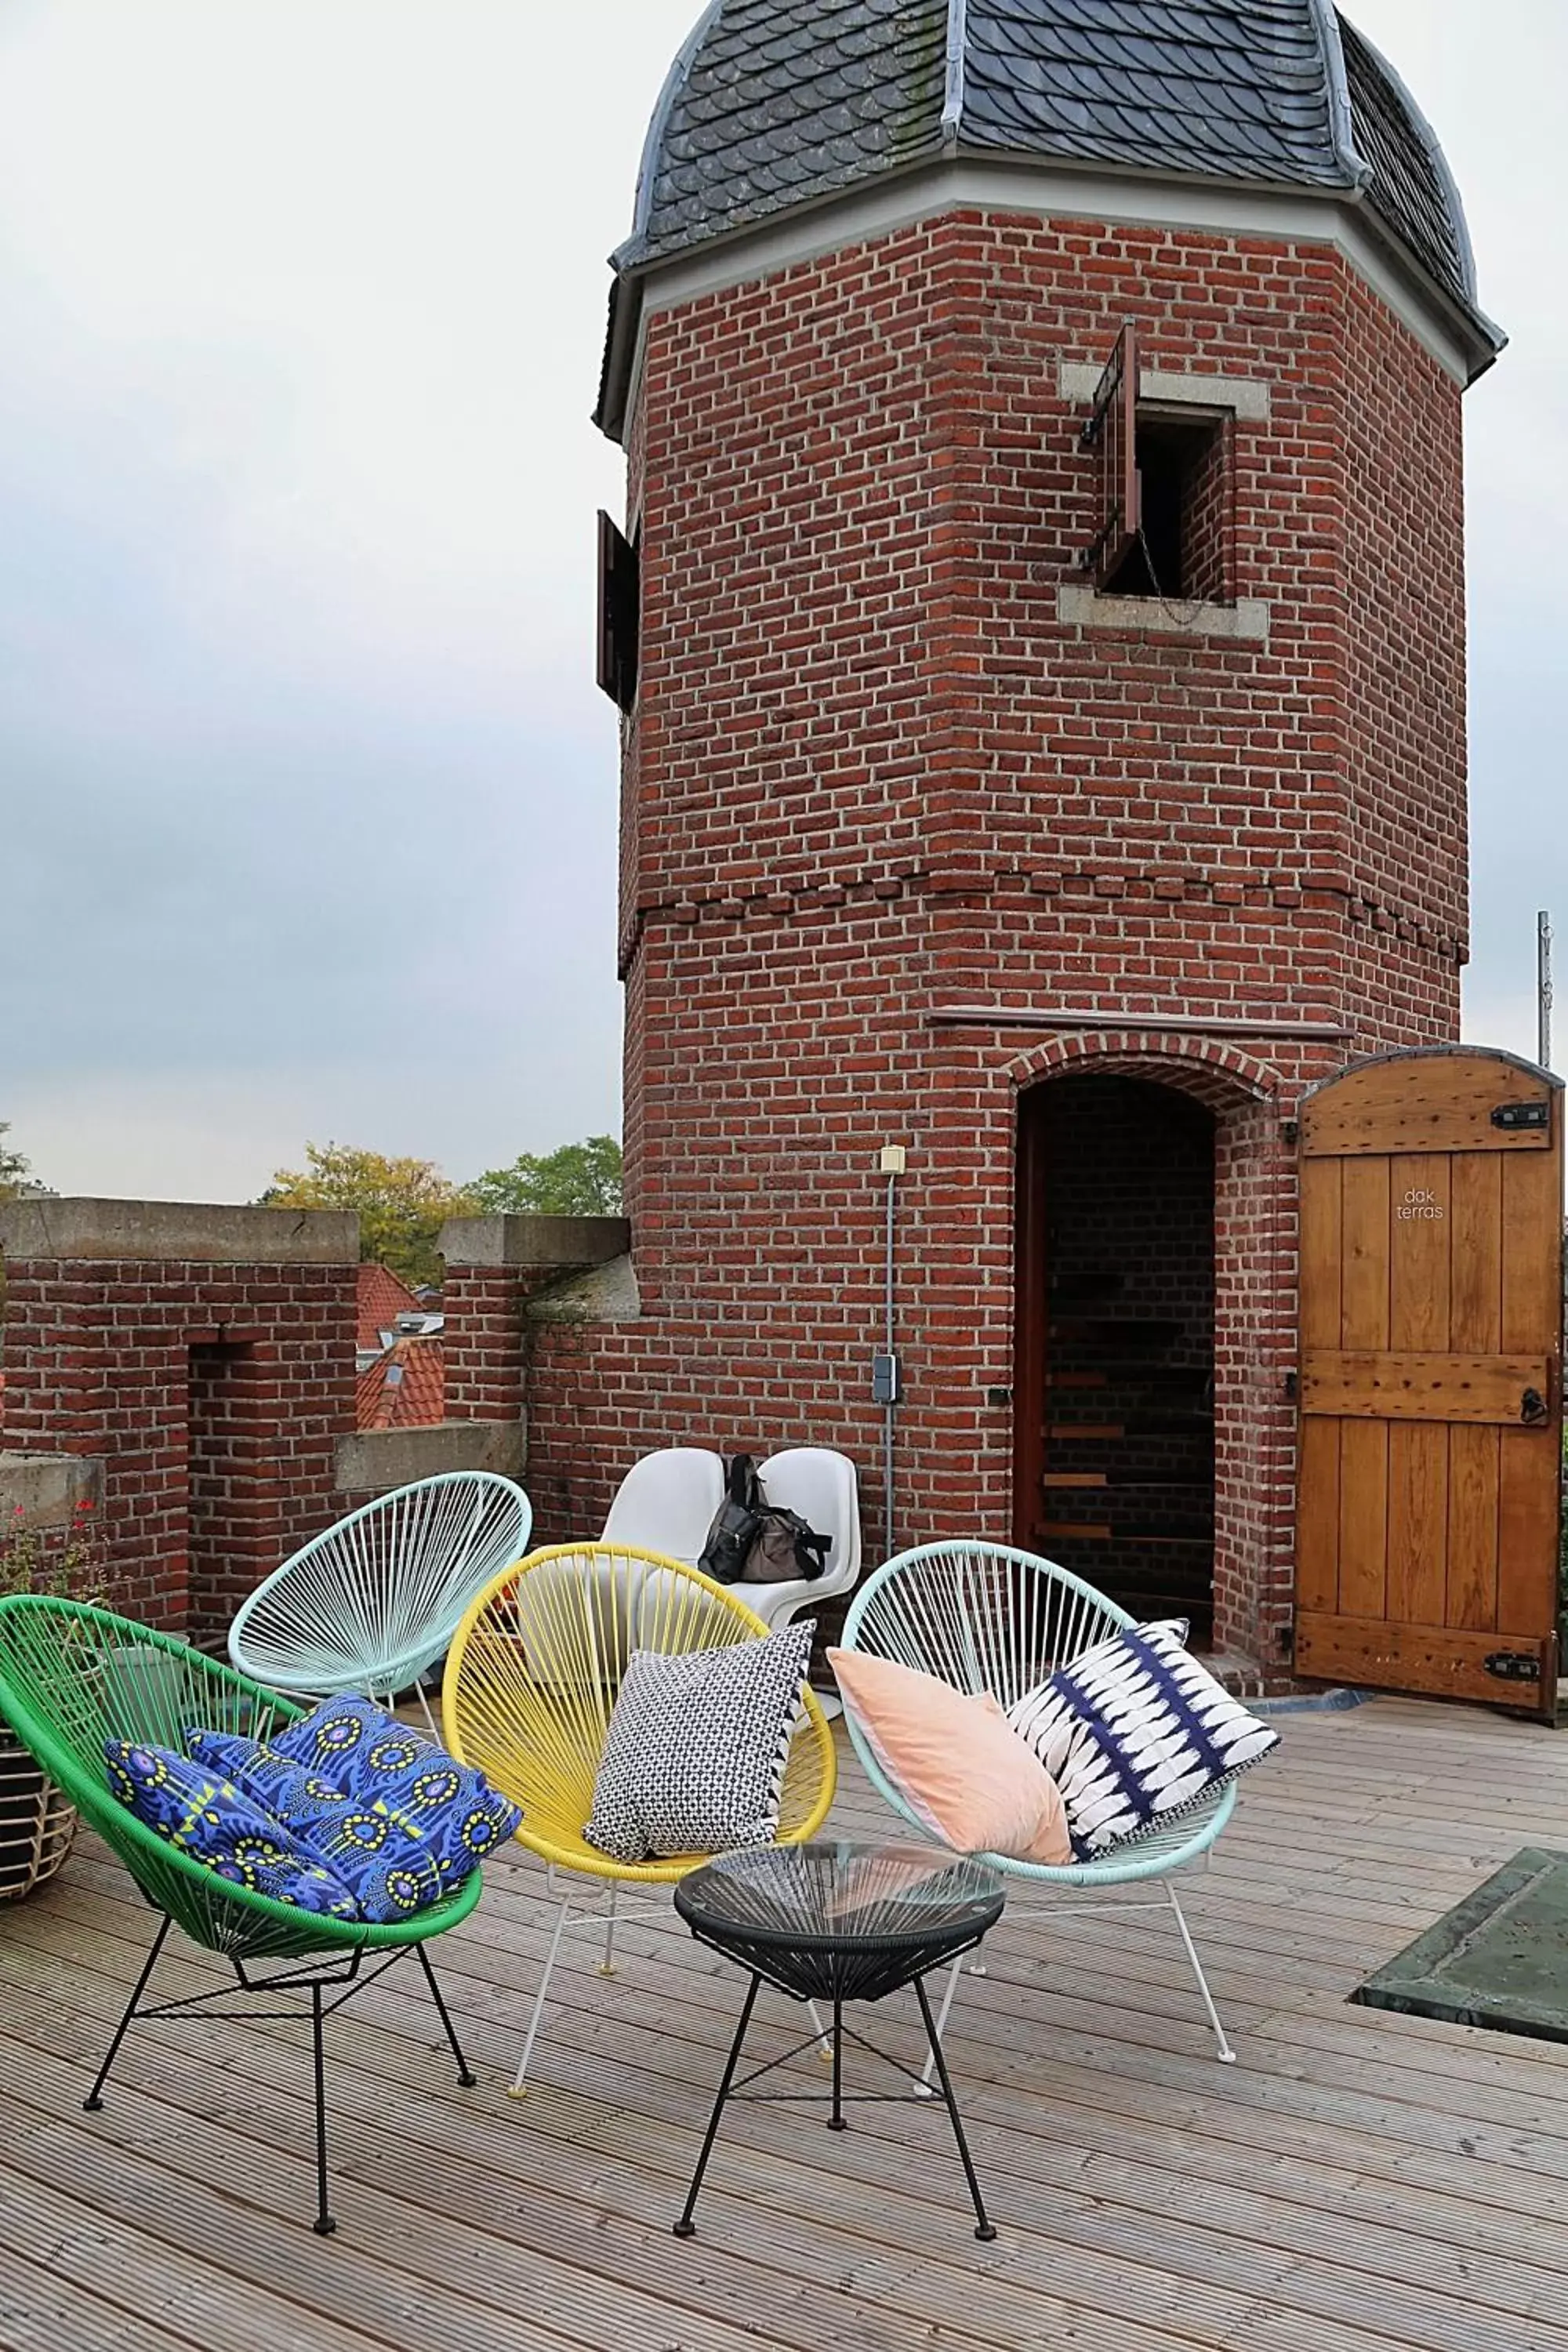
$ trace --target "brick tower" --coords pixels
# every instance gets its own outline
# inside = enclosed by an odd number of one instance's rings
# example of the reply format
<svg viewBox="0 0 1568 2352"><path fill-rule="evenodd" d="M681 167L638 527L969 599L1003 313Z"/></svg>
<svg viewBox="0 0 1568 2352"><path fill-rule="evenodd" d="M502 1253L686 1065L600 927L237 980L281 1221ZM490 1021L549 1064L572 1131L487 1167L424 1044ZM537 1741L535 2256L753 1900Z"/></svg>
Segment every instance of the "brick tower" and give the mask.
<svg viewBox="0 0 1568 2352"><path fill-rule="evenodd" d="M861 1465L868 1555L944 1533L1012 1538L1064 1560L1142 1613L1181 1610L1215 1645L1279 1671L1288 1663L1294 1481L1295 1107L1303 1088L1368 1051L1456 1038L1467 920L1460 394L1501 342L1480 311L1458 199L1433 135L1393 70L1321 0L1206 0L1202 10L1048 0L714 0L674 64L648 131L631 240L618 253L597 422L628 451L626 531L602 523L601 680L623 709L621 966L626 987L626 1112L637 1312L534 1331L531 1483L583 1522L633 1454L657 1443L841 1444ZM873 1394L873 1357L884 1349L889 1199L898 1403Z"/></svg>

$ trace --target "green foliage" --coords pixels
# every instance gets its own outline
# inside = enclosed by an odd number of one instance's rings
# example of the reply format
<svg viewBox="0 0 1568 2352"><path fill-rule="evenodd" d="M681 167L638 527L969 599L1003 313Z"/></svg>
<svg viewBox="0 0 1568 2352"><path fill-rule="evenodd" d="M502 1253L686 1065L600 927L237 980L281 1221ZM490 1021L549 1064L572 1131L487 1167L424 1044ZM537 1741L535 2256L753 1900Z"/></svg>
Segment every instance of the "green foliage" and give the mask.
<svg viewBox="0 0 1568 2352"><path fill-rule="evenodd" d="M30 1164L25 1155L7 1146L3 1139L9 1133L9 1122L0 1121L0 1202L12 1197L29 1181L31 1174Z"/></svg>
<svg viewBox="0 0 1568 2352"><path fill-rule="evenodd" d="M37 1593L102 1605L106 1598L104 1569L90 1502L79 1502L71 1521L62 1533L41 1531L28 1525L23 1506L16 1506L8 1527L0 1530L0 1594Z"/></svg>
<svg viewBox="0 0 1568 2352"><path fill-rule="evenodd" d="M279 1170L258 1205L285 1208L354 1211L360 1217L360 1254L363 1260L384 1263L411 1285L440 1281L443 1266L436 1244L446 1219L473 1212L472 1199L450 1181L432 1161L394 1157L331 1142L323 1148L307 1142L305 1171Z"/></svg>
<svg viewBox="0 0 1568 2352"><path fill-rule="evenodd" d="M467 1186L454 1185L433 1161L387 1156L353 1146L307 1144L305 1170L278 1170L258 1204L282 1208L346 1210L359 1214L361 1258L384 1263L412 1285L440 1280L443 1269L437 1244L441 1226L451 1216L508 1213L566 1215L619 1214L622 1202L622 1153L616 1139L604 1134L540 1155L523 1154L509 1167L487 1171Z"/></svg>
<svg viewBox="0 0 1568 2352"><path fill-rule="evenodd" d="M521 1154L510 1167L484 1171L466 1188L476 1213L488 1214L508 1213L573 1216L617 1215L623 1208L623 1166L621 1146L613 1136L600 1134L542 1155Z"/></svg>

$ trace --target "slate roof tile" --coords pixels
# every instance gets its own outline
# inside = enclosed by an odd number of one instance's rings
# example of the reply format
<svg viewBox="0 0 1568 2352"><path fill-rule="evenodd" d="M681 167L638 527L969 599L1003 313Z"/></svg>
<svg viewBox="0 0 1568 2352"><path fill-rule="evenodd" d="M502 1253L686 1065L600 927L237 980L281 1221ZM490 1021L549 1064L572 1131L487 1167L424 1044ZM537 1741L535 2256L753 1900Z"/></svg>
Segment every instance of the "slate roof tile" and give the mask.
<svg viewBox="0 0 1568 2352"><path fill-rule="evenodd" d="M1475 295L1465 230L1450 179L1415 107L1371 47L1342 19L1344 83L1338 83L1314 0L964 0L961 150L1281 184L1350 189L1358 172L1337 135L1347 97L1356 153L1371 172L1367 200L1440 286L1473 309ZM668 89L649 138L633 237L617 258L623 265L650 260L942 153L949 0L721 0Z"/></svg>

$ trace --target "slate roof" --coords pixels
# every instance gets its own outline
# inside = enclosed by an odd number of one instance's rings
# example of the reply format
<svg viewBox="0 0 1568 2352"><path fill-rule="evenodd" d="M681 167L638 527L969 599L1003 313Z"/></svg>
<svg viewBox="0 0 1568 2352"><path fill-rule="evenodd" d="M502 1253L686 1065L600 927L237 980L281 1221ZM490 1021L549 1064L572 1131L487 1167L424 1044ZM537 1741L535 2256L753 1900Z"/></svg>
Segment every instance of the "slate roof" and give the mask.
<svg viewBox="0 0 1568 2352"><path fill-rule="evenodd" d="M1350 174L1346 160L1336 149L1321 26L1308 0L968 0L961 140L964 145L1229 177L1342 186Z"/></svg>
<svg viewBox="0 0 1568 2352"><path fill-rule="evenodd" d="M1002 154L1275 185L1366 190L1367 201L1443 290L1474 314L1475 285L1459 200L1429 128L1390 68L1323 0L713 0L673 65L648 131L632 236L614 258L623 271L946 153Z"/></svg>
<svg viewBox="0 0 1568 2352"><path fill-rule="evenodd" d="M1368 199L1412 248L1440 284L1473 307L1476 295L1474 265L1460 201L1437 142L1386 61L1342 17L1340 26L1357 148L1372 171Z"/></svg>

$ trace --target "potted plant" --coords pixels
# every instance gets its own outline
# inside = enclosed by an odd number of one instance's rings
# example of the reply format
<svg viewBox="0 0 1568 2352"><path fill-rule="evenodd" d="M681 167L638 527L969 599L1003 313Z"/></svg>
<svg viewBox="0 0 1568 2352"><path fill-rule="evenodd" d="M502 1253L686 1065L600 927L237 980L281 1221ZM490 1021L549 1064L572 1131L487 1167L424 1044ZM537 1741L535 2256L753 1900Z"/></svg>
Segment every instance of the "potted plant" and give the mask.
<svg viewBox="0 0 1568 2352"><path fill-rule="evenodd" d="M76 1811L0 1715L0 1901L23 1898L58 1872L69 1852L79 1822ZM0 1538L0 1595L30 1591L90 1601L103 1597L91 1504L83 1500L63 1533L51 1528L47 1535L28 1524L24 1507L18 1505Z"/></svg>

